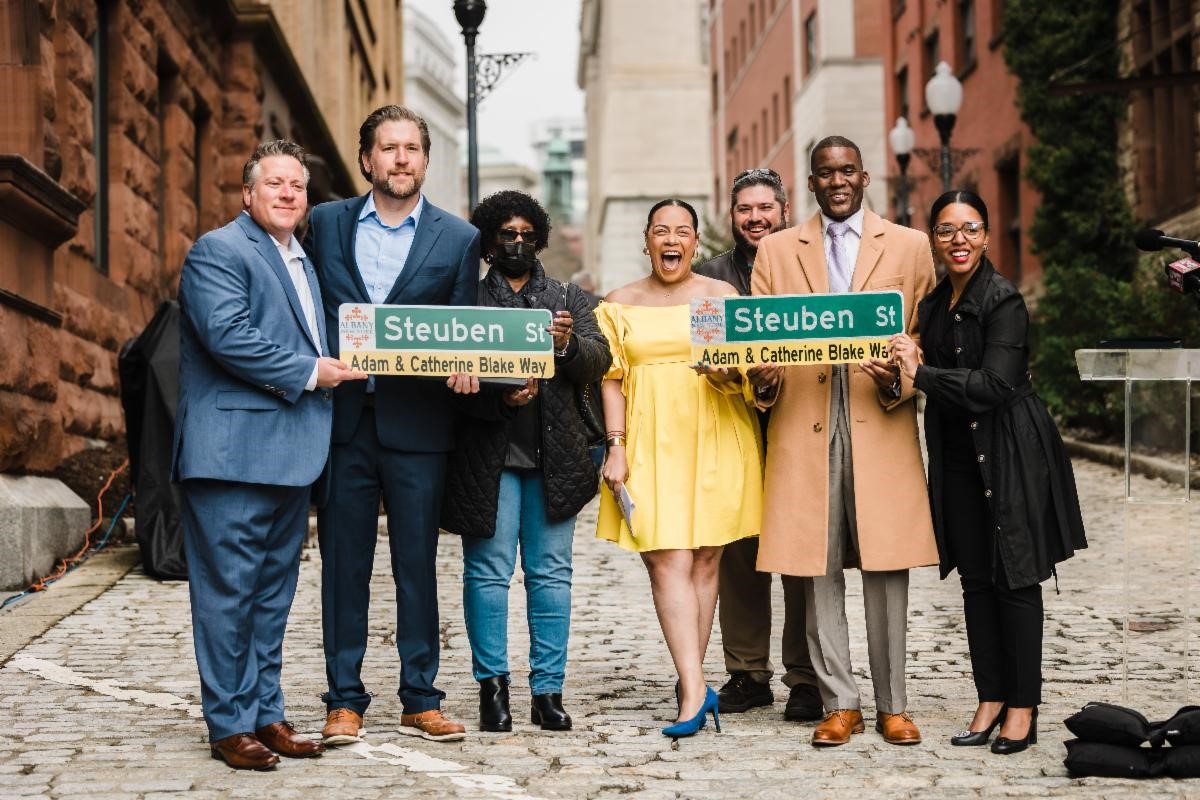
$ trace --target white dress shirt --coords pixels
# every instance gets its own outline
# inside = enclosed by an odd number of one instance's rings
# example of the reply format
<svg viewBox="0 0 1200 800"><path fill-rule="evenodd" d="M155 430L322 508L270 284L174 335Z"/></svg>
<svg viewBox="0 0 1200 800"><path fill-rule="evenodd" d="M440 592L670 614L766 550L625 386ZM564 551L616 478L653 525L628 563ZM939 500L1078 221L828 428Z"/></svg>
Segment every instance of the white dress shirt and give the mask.
<svg viewBox="0 0 1200 800"><path fill-rule="evenodd" d="M322 355L320 344L321 340L317 323L315 302L305 272L303 260L305 253L293 234L286 245L282 244L273 236L271 237L286 267L300 301L307 325L317 349L318 357ZM315 364L312 373L305 387L308 392L316 388L318 368Z"/></svg>
<svg viewBox="0 0 1200 800"><path fill-rule="evenodd" d="M856 264L860 247L865 214L864 210L861 206L855 213L841 221L849 225L849 229L843 237L843 245L848 262L851 266L851 275ZM828 271L833 259L831 249L832 243L828 231L828 226L836 220L829 219L822 211L821 215L823 246Z"/></svg>

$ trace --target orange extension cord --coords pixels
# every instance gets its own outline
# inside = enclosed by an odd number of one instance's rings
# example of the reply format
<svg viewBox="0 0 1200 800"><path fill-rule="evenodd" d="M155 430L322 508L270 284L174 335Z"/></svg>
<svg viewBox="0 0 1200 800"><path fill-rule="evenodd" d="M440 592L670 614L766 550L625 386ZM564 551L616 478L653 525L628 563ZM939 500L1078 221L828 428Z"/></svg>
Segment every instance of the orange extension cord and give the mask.
<svg viewBox="0 0 1200 800"><path fill-rule="evenodd" d="M129 461L127 457L121 465L110 474L106 482L97 495L97 521L85 532L85 540L81 549L73 556L60 559L52 573L45 576L32 583L27 591L35 592L44 590L51 583L61 577L73 566L78 563L91 546L91 537L100 527L103 521L103 497L112 484L115 478L129 466Z"/></svg>

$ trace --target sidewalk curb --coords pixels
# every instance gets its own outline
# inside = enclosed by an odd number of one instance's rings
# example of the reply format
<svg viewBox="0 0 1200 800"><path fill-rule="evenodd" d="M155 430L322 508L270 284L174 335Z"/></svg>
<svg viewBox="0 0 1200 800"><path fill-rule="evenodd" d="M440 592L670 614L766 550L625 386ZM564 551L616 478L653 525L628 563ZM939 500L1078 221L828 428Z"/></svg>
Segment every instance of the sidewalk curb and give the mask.
<svg viewBox="0 0 1200 800"><path fill-rule="evenodd" d="M1110 466L1123 471L1125 464L1125 452L1123 447L1082 441L1063 435L1063 443L1068 454L1073 457L1079 457ZM1130 469L1132 473L1165 481L1173 484L1182 486L1185 480L1184 471L1178 462L1160 458L1136 454L1130 456ZM1195 474L1192 479L1192 488L1200 488L1200 474Z"/></svg>
<svg viewBox="0 0 1200 800"><path fill-rule="evenodd" d="M44 591L16 604L8 610L0 613L0 667L29 644L66 617L110 588L140 561L140 551L134 544L109 547L93 556L81 566L54 583Z"/></svg>

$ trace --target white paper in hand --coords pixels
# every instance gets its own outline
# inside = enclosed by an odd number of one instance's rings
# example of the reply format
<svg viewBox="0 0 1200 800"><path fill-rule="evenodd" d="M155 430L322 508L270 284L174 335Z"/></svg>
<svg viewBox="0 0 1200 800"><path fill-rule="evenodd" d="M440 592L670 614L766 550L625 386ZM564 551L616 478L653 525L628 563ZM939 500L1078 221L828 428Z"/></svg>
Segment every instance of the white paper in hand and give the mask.
<svg viewBox="0 0 1200 800"><path fill-rule="evenodd" d="M611 490L632 538L636 540L637 538L632 522L633 515L636 507L633 499L625 485L626 484L622 484L619 492L615 490Z"/></svg>

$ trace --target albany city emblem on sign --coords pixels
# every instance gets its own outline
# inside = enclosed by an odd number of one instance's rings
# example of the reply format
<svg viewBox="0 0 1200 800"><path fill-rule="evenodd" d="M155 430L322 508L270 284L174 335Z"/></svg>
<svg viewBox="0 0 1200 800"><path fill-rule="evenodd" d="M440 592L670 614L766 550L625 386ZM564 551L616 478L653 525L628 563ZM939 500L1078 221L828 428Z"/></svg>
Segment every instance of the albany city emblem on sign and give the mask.
<svg viewBox="0 0 1200 800"><path fill-rule="evenodd" d="M691 327L693 340L699 339L708 344L723 344L725 340L725 298L700 298L692 301L691 306Z"/></svg>
<svg viewBox="0 0 1200 800"><path fill-rule="evenodd" d="M358 305L352 305L345 309L339 322L340 335L343 346L350 345L347 349L356 350L361 348L368 342L373 340L375 333L374 320Z"/></svg>

